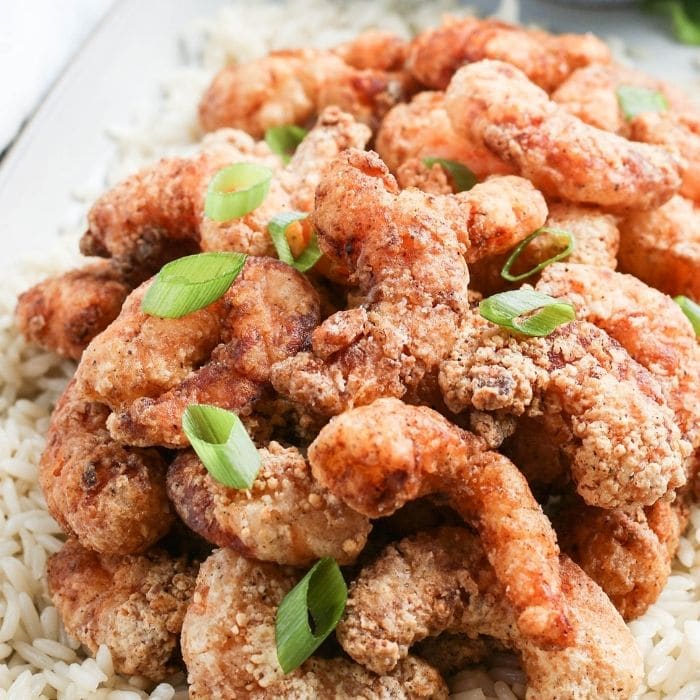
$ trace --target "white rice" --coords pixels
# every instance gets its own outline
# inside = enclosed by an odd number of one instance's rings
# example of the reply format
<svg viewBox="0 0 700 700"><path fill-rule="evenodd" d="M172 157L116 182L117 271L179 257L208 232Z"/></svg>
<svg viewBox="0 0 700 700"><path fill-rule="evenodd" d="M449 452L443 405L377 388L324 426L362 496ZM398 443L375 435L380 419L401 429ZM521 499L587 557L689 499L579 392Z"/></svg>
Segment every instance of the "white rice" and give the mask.
<svg viewBox="0 0 700 700"><path fill-rule="evenodd" d="M187 696L182 676L153 688L145 679L115 675L109 650L103 645L93 660L67 635L45 590L44 571L47 558L61 547L63 535L47 512L37 481L37 469L51 410L75 368L73 364L25 343L12 323L17 294L51 273L70 268L78 262L76 234L60 238L57 250L42 260L30 259L5 275L0 294L0 554L0 699L25 700L37 698L124 700L184 700ZM432 1L366 0L336 5L332 0L292 0L286 4L273 2L239 3L221 10L216 17L200 21L183 39L185 62L164 81L161 100L138 111L132 124L112 126L109 132L118 143L118 154L106 173L104 184L112 183L151 160L170 153L187 151L200 136L196 124L196 101L212 76L226 61L254 59L273 48L304 45L329 46L350 38L365 28L379 26L407 35L424 26L435 24L443 12L455 12L455 0ZM641 700L668 698L691 700L700 698L700 508L695 508L680 547L673 574L659 601L640 619L629 625L645 658L646 680L637 697ZM525 677L513 658L503 654L487 669L462 671L451 680L452 700L512 700L525 698ZM518 2L502 0L498 14L505 19L517 19ZM75 195L89 203L97 193L88 189ZM240 26L255 27L257 31L240 32Z"/></svg>

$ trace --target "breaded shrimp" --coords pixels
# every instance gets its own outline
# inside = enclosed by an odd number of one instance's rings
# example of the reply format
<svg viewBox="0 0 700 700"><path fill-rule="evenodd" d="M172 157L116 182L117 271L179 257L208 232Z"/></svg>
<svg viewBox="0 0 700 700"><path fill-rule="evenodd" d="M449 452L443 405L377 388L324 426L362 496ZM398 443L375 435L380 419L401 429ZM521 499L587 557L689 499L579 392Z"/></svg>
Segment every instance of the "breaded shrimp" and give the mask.
<svg viewBox="0 0 700 700"><path fill-rule="evenodd" d="M94 655L102 643L109 648L116 672L128 675L141 675L157 682L165 679L179 668L179 636L185 611L194 590L196 569L183 558L172 558L164 550L154 549L143 555L101 555L84 548L74 540L68 540L60 551L49 558L47 569L47 581L51 597L69 634L78 640Z"/></svg>
<svg viewBox="0 0 700 700"><path fill-rule="evenodd" d="M69 535L76 537L83 545L99 552L121 554L144 551L167 533L174 519L165 486L166 464L157 451L126 447L113 442L105 425L110 410L105 406L85 399L74 379L60 398L51 418L46 447L41 457L39 477L49 512Z"/></svg>
<svg viewBox="0 0 700 700"><path fill-rule="evenodd" d="M319 323L319 303L317 294L306 278L292 267L274 259L250 257L231 287L220 299L208 306L178 319L164 319L146 315L141 309L141 301L150 283L145 283L129 296L120 315L110 327L93 341L84 353L77 372L80 385L89 396L110 406L114 411L107 424L113 437L126 445L182 447L188 444L181 426L182 416L189 403L209 403L243 414L249 414L255 402L269 392L269 372L273 364L307 347L311 330Z"/></svg>
<svg viewBox="0 0 700 700"><path fill-rule="evenodd" d="M187 610L182 630L182 652L188 670L189 692L192 700L216 698L261 700L266 697L284 700L366 698L391 698L396 700L447 699L447 688L437 672L426 663L414 657L407 658L390 674L378 676L343 658L328 659L310 658L299 668L285 675L277 662L275 639L275 618L277 607L299 579L299 574L292 569L273 564L250 561L230 549L216 550L201 566L192 603Z"/></svg>
<svg viewBox="0 0 700 700"><path fill-rule="evenodd" d="M338 626L337 635L345 650L357 661L380 673L392 669L414 643L445 631L465 633L471 640L486 635L520 654L529 685L525 698L532 700L589 700L599 698L627 700L633 693L642 679L642 660L631 634L604 593L567 557L560 557L562 594L578 625L570 647L552 650L541 647L519 631L515 623L517 616L511 605L506 584L500 580L484 554L479 538L462 528L441 528L408 538L388 547L351 585L345 615Z"/></svg>
<svg viewBox="0 0 700 700"><path fill-rule="evenodd" d="M593 204L615 211L651 209L661 205L680 189L681 181L681 165L673 155L661 147L631 142L615 134L603 131L586 124L549 99L545 92L527 79L517 68L499 61L482 61L464 67L456 73L446 93L446 108L455 130L471 141L482 144L511 165L546 195L573 202Z"/></svg>
<svg viewBox="0 0 700 700"><path fill-rule="evenodd" d="M88 343L115 319L126 297L133 287L112 261L99 261L44 280L20 295L15 312L15 322L25 338L68 358L78 360Z"/></svg>
<svg viewBox="0 0 700 700"><path fill-rule="evenodd" d="M247 557L292 566L307 566L323 556L333 557L340 565L352 563L364 547L371 527L367 518L352 510L314 481L308 463L296 448L285 448L272 441L266 449L260 449L261 467L250 491L228 488L210 476L195 454L189 451L181 453L169 468L167 480L168 494L182 520L196 532L218 546L233 548Z"/></svg>
<svg viewBox="0 0 700 700"><path fill-rule="evenodd" d="M432 409L406 405L397 399L386 398L337 416L323 429L307 451L314 475L322 485L354 509L371 517L388 516L409 501L428 495L438 496L478 530L486 553L516 612L518 626L521 633L539 644L563 647L572 641L575 622L562 598L557 543L550 523L533 497L523 476L507 458L487 449L484 442L472 434L457 428Z"/></svg>
<svg viewBox="0 0 700 700"><path fill-rule="evenodd" d="M510 63L524 72L530 80L547 91L553 90L575 70L591 63L607 63L611 56L608 47L599 39L591 34L572 34L552 35L540 30L528 29L491 19L447 17L441 26L424 31L414 39L409 49L408 66L415 78L432 89L445 89L456 71L463 65L485 59L493 59Z"/></svg>
<svg viewBox="0 0 700 700"><path fill-rule="evenodd" d="M676 195L668 202L657 209L647 212L635 212L621 222L620 267L623 272L628 272L654 287L670 295L685 295L700 303L700 207L689 200Z"/></svg>
<svg viewBox="0 0 700 700"><path fill-rule="evenodd" d="M458 195L435 197L414 189L401 191L384 164L375 154L349 150L334 160L319 185L313 218L322 250L331 262L351 275L366 302L361 306L332 315L313 334L313 353L302 353L273 367L272 382L276 389L323 415L338 414L350 406L368 403L381 395L414 398L434 387L437 364L448 353L454 341L458 319L467 307L468 270L465 261L510 247L540 225L547 215L543 198L526 182L516 177L496 178Z"/></svg>
<svg viewBox="0 0 700 700"><path fill-rule="evenodd" d="M269 127L291 124L305 125L327 106L334 105L351 114L358 120L374 129L387 111L414 90L414 81L403 68L404 46L398 38L392 38L387 54L377 55L376 50L381 42L381 34L362 36L344 47L334 50L309 48L274 51L259 59L247 63L227 65L214 78L200 101L199 108L200 124L206 132L225 127L236 127L259 139Z"/></svg>
<svg viewBox="0 0 700 700"><path fill-rule="evenodd" d="M443 92L421 92L408 103L395 106L384 118L377 134L375 147L381 158L397 177L402 188L414 183L401 176L400 166L408 161L430 157L438 157L456 161L465 165L480 179L495 174L510 174L514 172L513 168L493 155L486 147L456 133L445 110L445 97Z"/></svg>
<svg viewBox="0 0 700 700"><path fill-rule="evenodd" d="M688 452L688 444L682 439L672 411L665 403L660 387L652 375L601 329L587 322L576 321L560 326L549 335L541 338L512 335L473 312L462 328L462 336L441 366L439 381L447 407L456 413L468 408L536 418L550 442L557 445L567 460L579 493L588 504L608 508L649 505L685 483L684 458Z"/></svg>

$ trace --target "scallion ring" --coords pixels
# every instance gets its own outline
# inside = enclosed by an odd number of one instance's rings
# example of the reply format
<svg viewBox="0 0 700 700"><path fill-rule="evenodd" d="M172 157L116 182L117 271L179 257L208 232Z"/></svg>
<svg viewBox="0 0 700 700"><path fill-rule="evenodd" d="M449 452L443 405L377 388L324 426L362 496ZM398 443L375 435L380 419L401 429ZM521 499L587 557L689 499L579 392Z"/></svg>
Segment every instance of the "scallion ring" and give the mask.
<svg viewBox="0 0 700 700"><path fill-rule="evenodd" d="M674 297L674 301L678 304L685 315L689 320L695 332L696 336L700 337L700 305L687 297L682 295Z"/></svg>
<svg viewBox="0 0 700 700"><path fill-rule="evenodd" d="M182 427L194 450L211 476L217 481L229 487L240 489L250 489L257 475L260 467L260 458L256 448L239 418L235 413L218 407L204 404L189 404L182 417Z"/></svg>
<svg viewBox="0 0 700 700"><path fill-rule="evenodd" d="M294 267L301 272L305 272L312 268L320 258L322 254L318 244L316 233L312 232L311 236L303 251L295 258L292 253L287 234L289 226L305 219L309 215L303 212L291 211L278 214L268 223L268 229L280 260Z"/></svg>
<svg viewBox="0 0 700 700"><path fill-rule="evenodd" d="M282 125L268 128L265 133L264 139L271 151L280 156L284 163L288 163L298 146L308 133L305 129L296 125Z"/></svg>
<svg viewBox="0 0 700 700"><path fill-rule="evenodd" d="M503 278L509 281L521 281L539 272L549 265L565 258L569 256L573 250L575 245L573 235L567 231L546 227L542 227L528 236L519 243L508 258L500 273ZM531 241L544 234L549 234L557 237L561 237L565 238L567 242L566 246L562 251L538 264L531 269L523 273L514 276L510 271L520 256L523 250L529 245Z"/></svg>
<svg viewBox="0 0 700 700"><path fill-rule="evenodd" d="M631 120L639 114L646 112L659 112L666 111L669 105L667 99L661 92L646 88L626 85L622 85L617 88L616 94L621 108L626 119Z"/></svg>
<svg viewBox="0 0 700 700"><path fill-rule="evenodd" d="M227 221L244 216L258 207L264 200L267 195L273 172L267 167L254 163L235 163L218 171L210 181L205 200L204 213L210 219L221 222Z"/></svg>
<svg viewBox="0 0 700 700"><path fill-rule="evenodd" d="M478 180L473 172L463 164L456 161L442 158L432 157L426 157L422 159L423 164L429 168L433 168L433 165L438 164L446 170L451 176L454 182L457 192L465 191L469 190L477 184Z"/></svg>
<svg viewBox="0 0 700 700"><path fill-rule="evenodd" d="M289 673L299 667L320 645L329 634L334 630L344 611L347 599L347 587L337 563L332 557L325 557L316 563L282 601L277 611L275 627L277 655L278 661L284 673ZM309 617L313 621L314 629L309 625Z"/></svg>
<svg viewBox="0 0 700 700"><path fill-rule="evenodd" d="M211 304L225 293L243 268L248 255L232 252L210 252L183 257L166 264L157 275L145 294L141 304L141 310L146 314L163 318L178 318Z"/></svg>
<svg viewBox="0 0 700 700"><path fill-rule="evenodd" d="M505 328L525 335L541 337L548 335L561 325L575 319L575 312L573 306L568 302L555 299L547 295L533 290L522 289L495 294L481 301L479 305L479 311L482 317ZM528 317L519 321L519 317L539 309L537 313Z"/></svg>

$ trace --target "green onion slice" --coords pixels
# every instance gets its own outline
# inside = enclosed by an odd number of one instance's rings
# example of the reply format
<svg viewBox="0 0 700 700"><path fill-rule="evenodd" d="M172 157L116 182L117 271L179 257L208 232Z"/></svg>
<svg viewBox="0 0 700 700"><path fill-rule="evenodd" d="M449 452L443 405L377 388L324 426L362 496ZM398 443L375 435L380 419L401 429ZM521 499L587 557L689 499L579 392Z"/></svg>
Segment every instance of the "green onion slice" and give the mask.
<svg viewBox="0 0 700 700"><path fill-rule="evenodd" d="M258 473L260 465L260 458L256 448L239 418L235 413L215 406L202 404L189 404L182 417L182 427L194 450L212 477L226 486L238 489L250 489Z"/></svg>
<svg viewBox="0 0 700 700"><path fill-rule="evenodd" d="M562 324L575 319L575 312L573 306L568 302L555 299L547 295L533 290L522 289L495 294L481 301L479 306L479 310L482 317L505 328L530 336L540 337L549 335L552 331ZM523 315L539 309L538 313L527 317L523 320L518 319Z"/></svg>
<svg viewBox="0 0 700 700"><path fill-rule="evenodd" d="M294 125L284 125L268 128L265 133L264 139L271 151L280 156L284 163L288 163L298 146L308 133L304 128Z"/></svg>
<svg viewBox="0 0 700 700"><path fill-rule="evenodd" d="M204 213L210 219L221 222L241 217L256 209L264 200L268 193L273 171L259 164L251 163L235 163L218 171L210 181L205 200Z"/></svg>
<svg viewBox="0 0 700 700"><path fill-rule="evenodd" d="M646 0L645 6L652 11L667 15L670 19L676 37L680 42L692 45L700 45L700 7L696 0Z"/></svg>
<svg viewBox="0 0 700 700"><path fill-rule="evenodd" d="M177 259L165 265L157 275L145 294L141 304L141 310L146 314L163 318L179 318L207 306L221 297L229 288L244 266L247 256L241 253L225 252L212 252L192 255Z"/></svg>
<svg viewBox="0 0 700 700"><path fill-rule="evenodd" d="M456 161L447 159L432 157L427 157L422 159L422 163L430 169L434 164L438 164L444 168L452 176L456 188L458 192L469 190L478 183L478 180L473 172L464 165Z"/></svg>
<svg viewBox="0 0 700 700"><path fill-rule="evenodd" d="M685 315L689 320L695 332L696 336L700 337L700 304L697 303L685 296L682 295L674 297L674 301L678 304Z"/></svg>
<svg viewBox="0 0 700 700"><path fill-rule="evenodd" d="M347 587L337 563L332 557L325 557L317 562L291 591L285 597L278 608L276 618L276 644L278 661L284 673L289 673L299 667L320 645L335 628L345 608L347 597ZM313 631L309 622L309 617L313 622Z"/></svg>
<svg viewBox="0 0 700 700"><path fill-rule="evenodd" d="M312 268L320 258L322 254L320 249L315 231L313 233L306 247L295 260L286 235L287 228L293 223L307 218L307 213L295 211L281 213L275 216L267 226L280 260L294 267L301 272L305 272Z"/></svg>
<svg viewBox="0 0 700 700"><path fill-rule="evenodd" d="M539 272L549 265L565 258L573 251L575 245L573 236L570 232L553 228L546 227L542 227L531 234L519 243L508 258L501 271L501 276L508 281L521 281ZM513 275L510 271L522 252L529 244L532 240L544 234L549 234L566 241L566 246L562 251L551 257L541 262L531 269L518 275Z"/></svg>
<svg viewBox="0 0 700 700"><path fill-rule="evenodd" d="M646 88L624 85L620 85L616 91L619 103L626 119L630 120L641 113L648 112L661 112L668 109L668 103L665 96L658 91Z"/></svg>

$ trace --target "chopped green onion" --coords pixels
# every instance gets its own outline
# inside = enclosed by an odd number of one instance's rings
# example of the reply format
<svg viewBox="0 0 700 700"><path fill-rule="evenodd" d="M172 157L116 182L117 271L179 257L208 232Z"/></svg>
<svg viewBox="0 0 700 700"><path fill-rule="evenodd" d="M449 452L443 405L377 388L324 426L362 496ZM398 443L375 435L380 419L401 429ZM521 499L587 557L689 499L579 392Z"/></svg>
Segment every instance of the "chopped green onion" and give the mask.
<svg viewBox="0 0 700 700"><path fill-rule="evenodd" d="M556 328L564 323L575 319L575 312L573 306L568 302L555 299L547 295L533 290L522 289L495 294L481 301L479 307L480 315L490 321L508 329L530 336L547 336ZM539 312L520 321L518 317L541 308Z"/></svg>
<svg viewBox="0 0 700 700"><path fill-rule="evenodd" d="M700 6L696 0L647 0L646 7L651 10L669 16L677 39L683 43L691 45L700 45Z"/></svg>
<svg viewBox="0 0 700 700"><path fill-rule="evenodd" d="M141 310L146 314L163 318L178 318L209 305L221 297L229 288L244 266L247 256L241 253L225 252L210 252L183 257L166 264L160 271L148 289L141 303Z"/></svg>
<svg viewBox="0 0 700 700"><path fill-rule="evenodd" d="M696 336L700 337L700 305L687 297L682 295L674 297L674 301L678 304L685 315L689 320L695 332Z"/></svg>
<svg viewBox="0 0 700 700"><path fill-rule="evenodd" d="M315 231L313 233L306 247L295 260L286 235L287 228L293 223L307 218L308 214L302 212L292 211L278 214L268 223L268 229L280 260L294 267L301 272L305 272L312 268L322 255Z"/></svg>
<svg viewBox="0 0 700 700"><path fill-rule="evenodd" d="M210 181L205 201L204 210L206 217L219 222L227 221L244 216L258 207L264 200L267 195L273 173L269 168L255 163L235 163L218 171Z"/></svg>
<svg viewBox="0 0 700 700"><path fill-rule="evenodd" d="M457 192L469 190L478 183L478 180L473 172L464 165L456 161L447 159L432 157L427 157L422 159L423 164L431 169L434 164L438 164L448 171L453 179Z"/></svg>
<svg viewBox="0 0 700 700"><path fill-rule="evenodd" d="M285 125L268 128L265 133L264 139L271 151L280 156L284 163L288 163L299 145L308 133L304 128L294 125Z"/></svg>
<svg viewBox="0 0 700 700"><path fill-rule="evenodd" d="M235 413L215 406L199 404L189 404L182 417L182 427L194 450L211 476L226 486L238 489L247 489L251 487L258 473L260 465L260 458L256 448L239 418Z"/></svg>
<svg viewBox="0 0 700 700"><path fill-rule="evenodd" d="M337 563L330 557L325 557L317 562L291 591L284 598L277 611L275 628L278 661L284 673L289 673L299 667L320 645L329 634L334 630L344 611L347 598L347 587ZM309 623L309 617L313 620L314 630Z"/></svg>
<svg viewBox="0 0 700 700"><path fill-rule="evenodd" d="M617 87L617 95L620 106L627 120L631 120L639 114L646 112L661 112L668 109L668 103L664 95L658 91L646 88L624 85Z"/></svg>
<svg viewBox="0 0 700 700"><path fill-rule="evenodd" d="M542 227L531 234L519 243L508 258L501 271L501 276L508 281L520 281L529 277L539 272L549 265L567 257L573 250L575 245L573 235L567 231L546 227ZM563 237L567 242L566 246L562 251L538 264L531 269L518 275L512 275L510 271L522 252L529 244L532 240L544 234L550 234L561 238Z"/></svg>

